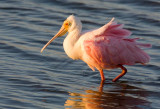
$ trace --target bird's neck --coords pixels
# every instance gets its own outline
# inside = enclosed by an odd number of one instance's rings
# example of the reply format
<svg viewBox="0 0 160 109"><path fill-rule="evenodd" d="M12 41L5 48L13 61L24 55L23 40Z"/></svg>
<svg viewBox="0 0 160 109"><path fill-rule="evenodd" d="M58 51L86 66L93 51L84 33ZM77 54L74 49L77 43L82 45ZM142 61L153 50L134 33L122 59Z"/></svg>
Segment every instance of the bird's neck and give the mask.
<svg viewBox="0 0 160 109"><path fill-rule="evenodd" d="M75 29L69 32L67 36L64 40L63 45L65 51L68 56L73 59L78 59L78 55L77 54L76 49L78 49L76 45L76 43L79 39L80 37L81 29L79 28L75 28Z"/></svg>

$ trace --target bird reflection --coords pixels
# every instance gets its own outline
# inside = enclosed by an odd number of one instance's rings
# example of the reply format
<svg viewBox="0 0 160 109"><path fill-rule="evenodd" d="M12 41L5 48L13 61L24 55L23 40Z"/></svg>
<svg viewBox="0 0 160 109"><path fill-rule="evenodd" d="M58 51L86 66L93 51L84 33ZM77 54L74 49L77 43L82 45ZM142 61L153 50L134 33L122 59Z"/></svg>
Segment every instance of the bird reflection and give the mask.
<svg viewBox="0 0 160 109"><path fill-rule="evenodd" d="M85 90L84 92L78 93L69 93L70 96L66 101L64 105L65 105L65 109L129 109L143 109L149 105L149 102L145 100L145 99L148 94L146 93L148 92L143 89L138 88L133 86L128 85L123 83L124 84L119 83L115 88L109 91L103 91L103 87L104 83L102 81L100 85L98 91L90 90Z"/></svg>

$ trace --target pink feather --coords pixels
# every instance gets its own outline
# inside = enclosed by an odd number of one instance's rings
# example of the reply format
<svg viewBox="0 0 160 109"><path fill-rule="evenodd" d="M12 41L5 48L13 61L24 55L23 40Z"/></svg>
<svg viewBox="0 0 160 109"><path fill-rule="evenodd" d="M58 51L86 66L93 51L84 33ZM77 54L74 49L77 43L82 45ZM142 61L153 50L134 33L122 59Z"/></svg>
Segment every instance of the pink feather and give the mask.
<svg viewBox="0 0 160 109"><path fill-rule="evenodd" d="M138 43L135 41L139 38L130 39L126 37L128 37L132 34L131 33L129 30L123 29L123 24L118 24L114 22L113 23L113 18L109 23L100 28L96 30L91 31L91 33L89 34L95 34L88 37L91 37L84 41L83 45L86 53L90 58L94 60L94 61L93 65L88 65L90 66L103 69L108 69L116 67L118 65L133 65L136 63L145 63L149 62L150 58L148 54L146 53L141 49L138 47L151 47L151 45L150 44L146 44Z"/></svg>

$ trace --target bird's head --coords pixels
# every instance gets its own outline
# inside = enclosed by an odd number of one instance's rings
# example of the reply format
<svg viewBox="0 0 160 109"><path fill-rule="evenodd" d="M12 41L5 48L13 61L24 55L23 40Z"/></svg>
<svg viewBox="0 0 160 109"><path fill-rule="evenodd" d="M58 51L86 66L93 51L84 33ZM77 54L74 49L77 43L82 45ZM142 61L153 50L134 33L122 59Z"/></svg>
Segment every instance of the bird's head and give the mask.
<svg viewBox="0 0 160 109"><path fill-rule="evenodd" d="M81 24L80 20L76 17L72 15L71 15L63 22L62 26L56 35L49 41L48 42L41 50L41 54L45 48L55 39L58 37L65 35L66 33L71 31L75 28L78 27L76 26Z"/></svg>

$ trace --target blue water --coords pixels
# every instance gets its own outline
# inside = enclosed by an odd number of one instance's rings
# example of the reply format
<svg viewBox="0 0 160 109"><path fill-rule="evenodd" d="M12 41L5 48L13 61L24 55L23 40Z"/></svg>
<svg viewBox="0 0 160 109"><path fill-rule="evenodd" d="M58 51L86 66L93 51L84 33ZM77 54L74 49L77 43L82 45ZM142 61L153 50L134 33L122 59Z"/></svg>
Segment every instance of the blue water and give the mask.
<svg viewBox="0 0 160 109"><path fill-rule="evenodd" d="M0 109L159 109L160 105L160 46L160 0L1 0L0 3ZM139 42L147 43L151 43L154 47L145 50L151 57L151 61L145 65L126 66L128 73L116 83L111 82L112 79L118 75L121 71L120 69L116 69L108 71L105 71L106 80L102 88L100 82L100 76L98 71L93 72L83 61L75 61L68 58L64 51L62 46L65 36L57 39L47 47L43 54L40 53L41 48L56 34L64 20L71 14L78 16L82 21L84 30L97 28L105 24L113 17L120 23L125 24L125 27L133 32L131 38L139 37L140 38Z"/></svg>

